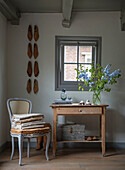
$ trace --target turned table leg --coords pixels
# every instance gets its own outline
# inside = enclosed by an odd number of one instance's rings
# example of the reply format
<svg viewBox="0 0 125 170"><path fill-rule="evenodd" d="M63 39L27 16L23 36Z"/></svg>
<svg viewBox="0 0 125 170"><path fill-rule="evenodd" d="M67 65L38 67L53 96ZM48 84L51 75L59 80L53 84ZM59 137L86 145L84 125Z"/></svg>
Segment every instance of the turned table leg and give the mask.
<svg viewBox="0 0 125 170"><path fill-rule="evenodd" d="M53 155L55 158L56 154L56 147L57 143L56 138L56 130L57 118L57 114L55 108L53 111Z"/></svg>
<svg viewBox="0 0 125 170"><path fill-rule="evenodd" d="M102 125L101 129L102 139L102 155L105 156L105 107L103 107L103 112L101 117L102 117L101 121Z"/></svg>

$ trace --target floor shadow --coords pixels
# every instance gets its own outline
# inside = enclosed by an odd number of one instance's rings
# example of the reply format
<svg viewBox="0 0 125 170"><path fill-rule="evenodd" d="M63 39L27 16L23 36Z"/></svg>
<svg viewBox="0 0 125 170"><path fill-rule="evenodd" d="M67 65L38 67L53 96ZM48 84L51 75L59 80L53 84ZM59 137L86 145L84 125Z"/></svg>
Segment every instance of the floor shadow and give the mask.
<svg viewBox="0 0 125 170"><path fill-rule="evenodd" d="M106 157L115 156L121 155L125 155L125 148L124 150L122 149L123 150L115 151L112 153L108 153L104 156Z"/></svg>

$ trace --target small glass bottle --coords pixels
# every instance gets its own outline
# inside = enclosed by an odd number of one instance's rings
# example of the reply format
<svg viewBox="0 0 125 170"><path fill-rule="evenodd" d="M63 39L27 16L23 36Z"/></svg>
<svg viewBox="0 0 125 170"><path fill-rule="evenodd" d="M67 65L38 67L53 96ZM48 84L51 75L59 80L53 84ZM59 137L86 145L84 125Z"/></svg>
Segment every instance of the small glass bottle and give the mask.
<svg viewBox="0 0 125 170"><path fill-rule="evenodd" d="M64 100L66 100L67 96L66 91L65 89L62 89L61 95L61 99Z"/></svg>

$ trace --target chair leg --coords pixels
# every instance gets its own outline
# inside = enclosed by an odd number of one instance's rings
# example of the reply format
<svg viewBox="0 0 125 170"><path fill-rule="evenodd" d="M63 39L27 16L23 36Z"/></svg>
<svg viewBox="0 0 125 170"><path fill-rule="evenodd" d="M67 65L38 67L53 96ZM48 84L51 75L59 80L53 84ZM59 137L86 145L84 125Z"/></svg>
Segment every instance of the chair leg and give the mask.
<svg viewBox="0 0 125 170"><path fill-rule="evenodd" d="M46 149L47 137L48 136L43 136L43 146L44 152Z"/></svg>
<svg viewBox="0 0 125 170"><path fill-rule="evenodd" d="M50 131L47 135L47 138L46 149L45 153L47 161L49 160L48 151L49 146L50 142Z"/></svg>
<svg viewBox="0 0 125 170"><path fill-rule="evenodd" d="M10 160L14 159L13 158L14 152L14 137L12 135L12 150Z"/></svg>
<svg viewBox="0 0 125 170"><path fill-rule="evenodd" d="M28 138L27 149L27 156L29 159L30 153L30 138Z"/></svg>
<svg viewBox="0 0 125 170"><path fill-rule="evenodd" d="M23 154L23 146L24 144L22 139L22 143L21 147L22 145L22 150L21 150Z"/></svg>
<svg viewBox="0 0 125 170"><path fill-rule="evenodd" d="M19 165L22 166L22 134L19 134L18 138L18 142L19 152Z"/></svg>

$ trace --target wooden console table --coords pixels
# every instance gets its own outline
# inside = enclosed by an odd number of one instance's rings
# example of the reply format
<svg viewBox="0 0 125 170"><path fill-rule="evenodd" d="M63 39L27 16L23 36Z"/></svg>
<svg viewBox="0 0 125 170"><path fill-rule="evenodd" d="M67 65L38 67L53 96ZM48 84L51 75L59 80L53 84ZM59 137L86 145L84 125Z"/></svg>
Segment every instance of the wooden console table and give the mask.
<svg viewBox="0 0 125 170"><path fill-rule="evenodd" d="M61 143L76 142L99 142L101 143L102 151L102 155L105 156L105 113L106 107L109 105L81 105L77 103L72 103L74 104L53 104L49 107L52 107L53 111L53 156L57 155L56 154L56 147L58 143L61 142ZM99 115L100 117L100 140L94 141L86 141L88 140L80 141L60 141L58 142L56 139L56 129L58 121L58 115L89 115Z"/></svg>

